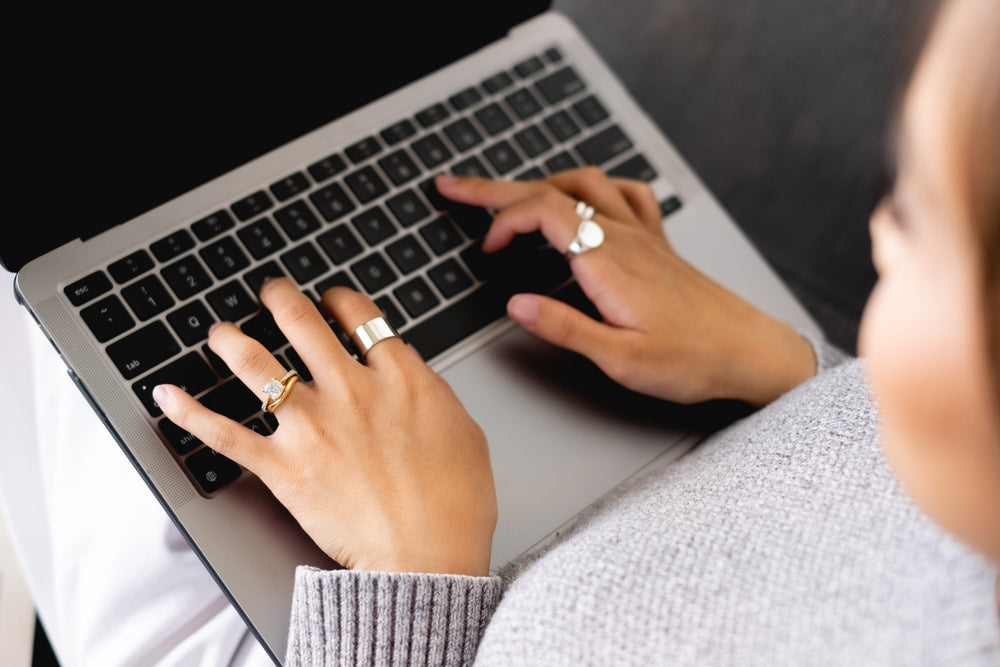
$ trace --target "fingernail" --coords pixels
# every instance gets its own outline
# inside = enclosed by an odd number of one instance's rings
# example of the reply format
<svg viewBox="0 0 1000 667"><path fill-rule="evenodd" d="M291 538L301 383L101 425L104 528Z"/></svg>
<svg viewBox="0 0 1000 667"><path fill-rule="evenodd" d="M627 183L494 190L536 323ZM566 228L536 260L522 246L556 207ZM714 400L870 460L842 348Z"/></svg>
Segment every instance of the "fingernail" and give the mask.
<svg viewBox="0 0 1000 667"><path fill-rule="evenodd" d="M436 181L438 185L450 186L455 184L459 181L459 177L449 173L441 173L436 177Z"/></svg>
<svg viewBox="0 0 1000 667"><path fill-rule="evenodd" d="M510 317L526 328L530 328L534 326L537 320L539 307L539 303L537 297L531 294L518 294L511 297L507 305L507 311Z"/></svg>
<svg viewBox="0 0 1000 667"><path fill-rule="evenodd" d="M155 402L161 409L165 408L170 398L170 392L168 388L162 385L158 385L153 388L152 395Z"/></svg>

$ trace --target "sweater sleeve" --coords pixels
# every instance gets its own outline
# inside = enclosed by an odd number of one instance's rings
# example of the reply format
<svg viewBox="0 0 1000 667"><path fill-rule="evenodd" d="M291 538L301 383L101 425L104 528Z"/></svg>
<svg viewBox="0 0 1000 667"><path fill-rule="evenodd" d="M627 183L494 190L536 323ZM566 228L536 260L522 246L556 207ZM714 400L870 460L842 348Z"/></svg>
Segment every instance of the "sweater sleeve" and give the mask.
<svg viewBox="0 0 1000 667"><path fill-rule="evenodd" d="M500 577L323 570L301 566L296 572L286 661L286 665L432 665L467 665L473 663L481 636L501 596L502 586Z"/></svg>

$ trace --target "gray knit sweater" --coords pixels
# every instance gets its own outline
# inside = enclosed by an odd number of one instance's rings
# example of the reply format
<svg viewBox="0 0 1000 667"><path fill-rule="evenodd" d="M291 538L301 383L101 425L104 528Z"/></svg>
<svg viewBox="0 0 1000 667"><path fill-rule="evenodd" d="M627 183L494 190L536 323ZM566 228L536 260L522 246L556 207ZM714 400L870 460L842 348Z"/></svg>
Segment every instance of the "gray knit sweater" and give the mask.
<svg viewBox="0 0 1000 667"><path fill-rule="evenodd" d="M913 506L887 467L878 446L875 411L867 393L862 362L855 360L830 368L766 408L712 436L676 462L645 471L590 508L547 551L518 559L493 578L298 570L287 664L524 665L818 665L1000 665L1000 630L996 594L996 569L942 532ZM832 365L836 351L821 348L821 368Z"/></svg>

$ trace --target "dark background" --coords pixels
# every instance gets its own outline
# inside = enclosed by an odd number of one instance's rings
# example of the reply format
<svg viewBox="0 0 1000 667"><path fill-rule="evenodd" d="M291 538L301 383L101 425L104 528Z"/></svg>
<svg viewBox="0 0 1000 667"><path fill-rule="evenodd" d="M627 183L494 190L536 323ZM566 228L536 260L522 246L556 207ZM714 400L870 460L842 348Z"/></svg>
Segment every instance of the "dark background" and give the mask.
<svg viewBox="0 0 1000 667"><path fill-rule="evenodd" d="M835 344L854 353L859 318L875 280L867 226L884 160L888 126L935 1L926 0L555 0L553 7L571 18L619 75L636 98L796 294Z"/></svg>

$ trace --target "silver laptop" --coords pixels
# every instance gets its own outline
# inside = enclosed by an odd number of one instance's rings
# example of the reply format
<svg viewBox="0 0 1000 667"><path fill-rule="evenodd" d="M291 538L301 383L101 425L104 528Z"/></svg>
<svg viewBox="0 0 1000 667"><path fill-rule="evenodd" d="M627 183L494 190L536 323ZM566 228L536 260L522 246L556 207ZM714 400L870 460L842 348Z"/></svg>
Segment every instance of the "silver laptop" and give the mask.
<svg viewBox="0 0 1000 667"><path fill-rule="evenodd" d="M344 10L335 4L304 17L276 7L256 17L164 11L132 26L93 13L32 19L18 29L8 132L14 132L12 163L24 168L5 188L9 235L0 252L5 268L17 272L16 293L65 360L69 374L275 662L284 655L294 569L300 564L333 567L254 476L165 420L149 394L157 382L181 383L204 403L266 433L275 425L259 412L261 397L242 386L204 344L209 324L220 319L235 321L291 367L308 372L254 296L265 277L288 275L316 299L328 285L348 284L371 295L404 337L448 380L489 437L500 508L491 564L496 568L541 543L582 509L656 458L677 456L707 428L703 413L631 395L605 379L586 361L540 342L504 318L504 301L514 291L543 291L588 308L559 253L530 235L492 262L477 247L490 218L483 210L451 205L436 194L430 180L441 170L522 180L586 164L650 183L660 202L666 232L682 256L765 311L817 334L818 328L574 26L540 2L507 2L466 15L468 5Z"/></svg>

